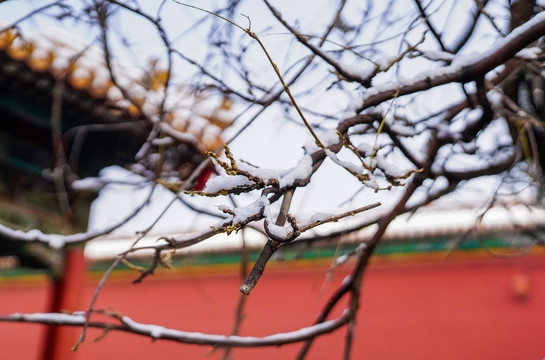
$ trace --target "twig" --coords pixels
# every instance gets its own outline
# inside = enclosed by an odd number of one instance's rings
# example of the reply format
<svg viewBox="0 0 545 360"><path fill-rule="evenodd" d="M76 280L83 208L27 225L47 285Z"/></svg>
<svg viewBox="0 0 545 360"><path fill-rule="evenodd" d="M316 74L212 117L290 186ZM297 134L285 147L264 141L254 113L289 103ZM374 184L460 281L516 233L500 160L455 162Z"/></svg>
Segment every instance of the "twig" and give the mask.
<svg viewBox="0 0 545 360"><path fill-rule="evenodd" d="M65 85L66 77L64 74L62 77L56 79L52 92L51 119L51 133L53 149L55 156L55 166L52 172L52 179L54 183L59 207L61 213L69 216L73 215L71 210L65 183L65 172L67 163L62 138L62 114L63 100L66 84Z"/></svg>

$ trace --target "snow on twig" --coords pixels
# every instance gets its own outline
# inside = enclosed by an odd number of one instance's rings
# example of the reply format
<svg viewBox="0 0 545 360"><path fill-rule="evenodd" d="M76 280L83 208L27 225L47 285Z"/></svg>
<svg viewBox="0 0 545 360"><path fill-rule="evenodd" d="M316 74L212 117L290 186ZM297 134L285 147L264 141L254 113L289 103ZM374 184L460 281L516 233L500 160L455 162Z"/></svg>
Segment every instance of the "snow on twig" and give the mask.
<svg viewBox="0 0 545 360"><path fill-rule="evenodd" d="M71 244L73 244L85 242L112 231L126 222L126 218L122 220L124 221L104 229L69 235L51 234L46 234L37 229L33 229L26 232L21 230L14 230L4 225L0 224L0 235L5 238L16 241L33 242L39 242L44 243L55 249L59 249Z"/></svg>
<svg viewBox="0 0 545 360"><path fill-rule="evenodd" d="M93 239L111 232L123 225L143 209L153 192L153 188L152 190L142 205L138 207L126 217L119 222L105 228L87 232L68 235L54 234L46 234L37 229L32 229L28 231L16 230L2 224L0 224L0 236L14 241L31 242L38 242L46 244L52 248L56 249L60 249L72 244L82 243Z"/></svg>

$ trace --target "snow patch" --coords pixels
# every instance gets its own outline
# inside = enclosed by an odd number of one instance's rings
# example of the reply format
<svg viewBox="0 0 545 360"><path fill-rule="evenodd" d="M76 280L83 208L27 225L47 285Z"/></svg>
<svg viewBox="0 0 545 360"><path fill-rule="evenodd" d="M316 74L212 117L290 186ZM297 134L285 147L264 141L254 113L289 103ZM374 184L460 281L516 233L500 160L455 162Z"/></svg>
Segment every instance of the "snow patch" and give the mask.
<svg viewBox="0 0 545 360"><path fill-rule="evenodd" d="M234 176L226 175L220 175L222 176L217 176L208 180L202 192L209 193L216 193L222 190L227 190L237 188L237 187L254 185L254 182L249 180L243 175L232 175Z"/></svg>
<svg viewBox="0 0 545 360"><path fill-rule="evenodd" d="M312 215L309 221L312 225L312 223L322 222L330 218L334 217L334 215L332 214L320 212L319 212Z"/></svg>

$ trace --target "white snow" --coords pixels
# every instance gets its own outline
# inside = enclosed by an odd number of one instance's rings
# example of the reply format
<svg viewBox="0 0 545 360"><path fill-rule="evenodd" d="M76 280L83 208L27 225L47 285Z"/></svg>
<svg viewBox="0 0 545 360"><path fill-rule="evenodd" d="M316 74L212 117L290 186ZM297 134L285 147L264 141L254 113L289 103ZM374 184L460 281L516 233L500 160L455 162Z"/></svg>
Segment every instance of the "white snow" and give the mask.
<svg viewBox="0 0 545 360"><path fill-rule="evenodd" d="M296 180L300 179L304 179L308 177L312 174L312 159L310 153L301 158L296 166L287 172L287 174L281 177L279 184L281 188L292 186Z"/></svg>
<svg viewBox="0 0 545 360"><path fill-rule="evenodd" d="M165 137L153 139L152 144L152 145L159 146L167 146L175 143L174 139L168 136L165 136Z"/></svg>
<svg viewBox="0 0 545 360"><path fill-rule="evenodd" d="M357 174L362 174L367 171L361 166L339 159L335 153L327 149L325 150L326 154L328 158L338 165L351 171Z"/></svg>
<svg viewBox="0 0 545 360"><path fill-rule="evenodd" d="M122 323L130 329L142 334L146 334L154 338L173 338L183 342L194 343L217 345L226 345L235 343L247 346L263 345L270 344L269 345L297 342L332 330L344 324L349 314L345 311L341 317L318 324L285 333L279 333L263 337L241 336L234 335L230 336L207 334L196 332L189 332L166 328L156 325L138 323L126 316L121 318Z"/></svg>
<svg viewBox="0 0 545 360"><path fill-rule="evenodd" d="M357 149L360 153L362 155L370 155L373 151L373 146L367 143L362 143L358 145L357 144Z"/></svg>
<svg viewBox="0 0 545 360"><path fill-rule="evenodd" d="M396 55L394 56L382 56L377 58L373 60L376 65L380 71L386 71L396 60L400 56Z"/></svg>
<svg viewBox="0 0 545 360"><path fill-rule="evenodd" d="M319 138L321 143L326 147L328 147L337 144L341 141L335 129L329 129L331 130L322 131L316 134ZM310 137L307 142L303 146L306 153L311 153L320 150L314 138Z"/></svg>
<svg viewBox="0 0 545 360"><path fill-rule="evenodd" d="M244 207L238 207L233 210L235 214L233 221L235 223L239 223L243 222L248 218L256 215L260 213L263 208L268 207L270 203L266 196L262 196L252 203Z"/></svg>
<svg viewBox="0 0 545 360"><path fill-rule="evenodd" d="M377 67L370 64L362 64L358 62L354 64L340 64L339 66L348 74L355 78L366 79L372 76L375 71L376 71Z"/></svg>
<svg viewBox="0 0 545 360"><path fill-rule="evenodd" d="M545 12L540 12L527 22L516 28L507 36L499 39L493 47L483 52L460 55L455 58L449 66L446 66L424 71L409 79L399 77L397 81L387 82L377 85L367 90L364 94L360 103L360 107L365 104L366 100L372 96L384 92L391 92L403 87L430 79L457 74L465 67L473 66L484 59L496 57L495 51L507 45L511 42L518 41L518 39L525 31L541 22L545 21ZM523 55L528 54L529 50L521 52Z"/></svg>
<svg viewBox="0 0 545 360"><path fill-rule="evenodd" d="M310 224L324 221L335 216L335 215L328 213L319 212L312 215L309 221Z"/></svg>
<svg viewBox="0 0 545 360"><path fill-rule="evenodd" d="M293 229L290 225L284 226L282 226L276 225L272 219L266 219L266 225L268 230L270 234L277 238L283 239L287 239L293 231Z"/></svg>
<svg viewBox="0 0 545 360"><path fill-rule="evenodd" d="M44 322L60 324L78 324L82 325L85 321L85 317L82 312L72 314L58 313L43 313L21 314L17 313L9 315L9 318L26 321L33 322Z"/></svg>
<svg viewBox="0 0 545 360"><path fill-rule="evenodd" d="M270 179L279 181L282 176L286 171L286 170L275 169L271 169L259 168L240 161L237 165L240 170L245 171L249 173L254 176L264 180L268 180Z"/></svg>
<svg viewBox="0 0 545 360"><path fill-rule="evenodd" d="M236 188L242 186L253 185L255 182L248 180L244 175L219 175L208 180L202 192L209 193L216 193L222 190L227 190Z"/></svg>
<svg viewBox="0 0 545 360"><path fill-rule="evenodd" d="M106 183L103 179L95 177L90 177L78 180L72 182L71 187L73 190L82 191L84 190L97 192L103 188L106 184Z"/></svg>
<svg viewBox="0 0 545 360"><path fill-rule="evenodd" d="M352 282L352 276L350 275L348 275L344 277L342 281L342 286L346 286L351 280Z"/></svg>
<svg viewBox="0 0 545 360"><path fill-rule="evenodd" d="M335 265L339 266L340 265L344 264L349 259L351 255L355 255L358 254L367 248L367 244L365 243L360 243L356 248L348 253L342 255L338 257L335 261ZM347 281L352 279L346 279L346 278L342 281L347 280Z"/></svg>
<svg viewBox="0 0 545 360"><path fill-rule="evenodd" d="M391 125L390 126L391 131L401 136L408 137L414 136L416 134L415 129L414 127L410 126L406 126L402 124L396 122Z"/></svg>
<svg viewBox="0 0 545 360"><path fill-rule="evenodd" d="M515 56L518 58L527 60L531 60L536 59L541 55L542 55L543 51L541 48L537 47L530 47L532 48L527 48L523 49L516 54Z"/></svg>
<svg viewBox="0 0 545 360"><path fill-rule="evenodd" d="M402 169L386 160L382 155L376 154L375 159L377 163L377 167L383 171L388 175L393 177L397 177L402 176L408 172L408 170L406 169Z"/></svg>
<svg viewBox="0 0 545 360"><path fill-rule="evenodd" d="M240 161L237 165L239 169L265 181L272 180L278 181L281 188L292 186L296 180L304 179L312 174L312 159L309 153L300 159L295 167L287 170L270 169L259 168Z"/></svg>
<svg viewBox="0 0 545 360"><path fill-rule="evenodd" d="M0 223L0 234L5 237L11 239L20 241L35 242L41 242L46 243L54 248L61 248L65 243L67 239L73 239L78 237L74 235L65 237L55 234L45 234L37 229L33 229L26 232L19 230L15 230L8 227Z"/></svg>
<svg viewBox="0 0 545 360"><path fill-rule="evenodd" d="M338 134L336 130L330 130L328 131L324 131L319 134L320 141L321 141L324 146L328 147L337 144L341 141Z"/></svg>
<svg viewBox="0 0 545 360"><path fill-rule="evenodd" d="M488 100L492 106L497 107L503 106L503 96L501 93L494 89L491 90L487 92L487 96Z"/></svg>
<svg viewBox="0 0 545 360"><path fill-rule="evenodd" d="M349 259L349 255L347 254L343 254L335 259L335 265L338 266L343 264Z"/></svg>
<svg viewBox="0 0 545 360"><path fill-rule="evenodd" d="M454 60L455 59L455 55L451 53L443 51L435 50L419 50L421 54L425 57L430 60L439 61L447 61L449 62Z"/></svg>

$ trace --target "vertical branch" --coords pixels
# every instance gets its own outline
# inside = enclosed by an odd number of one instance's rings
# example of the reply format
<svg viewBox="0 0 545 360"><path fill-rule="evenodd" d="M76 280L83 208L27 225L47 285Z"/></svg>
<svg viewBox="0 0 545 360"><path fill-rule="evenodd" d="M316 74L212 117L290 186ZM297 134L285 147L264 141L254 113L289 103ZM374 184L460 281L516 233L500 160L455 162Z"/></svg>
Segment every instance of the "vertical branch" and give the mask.
<svg viewBox="0 0 545 360"><path fill-rule="evenodd" d="M256 286L259 279L263 273L266 265L269 260L276 250L280 249L281 243L277 242L273 240L269 239L262 250L252 269L250 273L240 288L240 291L245 295L249 295L252 290Z"/></svg>
<svg viewBox="0 0 545 360"><path fill-rule="evenodd" d="M55 156L55 165L51 175L54 183L60 211L64 214L71 215L70 205L64 179L64 173L66 165L66 159L62 137L62 111L63 97L65 90L65 75L55 81L52 93L51 120L51 132L53 149Z"/></svg>
<svg viewBox="0 0 545 360"><path fill-rule="evenodd" d="M282 243L269 239L268 240L260 254L250 273L240 288L240 291L245 295L249 295L250 293L256 285L264 270L267 263L271 257L282 245ZM292 200L294 190L292 189L285 193L279 214L276 221L276 225L283 226L287 218L287 214Z"/></svg>

